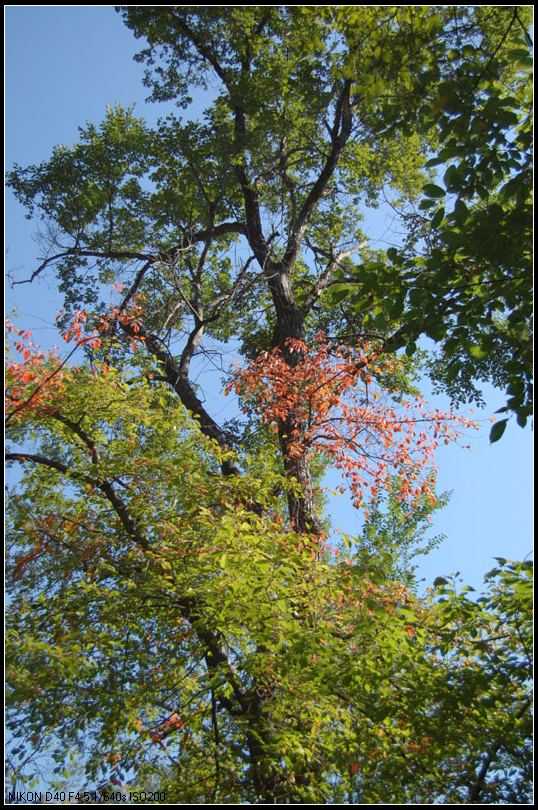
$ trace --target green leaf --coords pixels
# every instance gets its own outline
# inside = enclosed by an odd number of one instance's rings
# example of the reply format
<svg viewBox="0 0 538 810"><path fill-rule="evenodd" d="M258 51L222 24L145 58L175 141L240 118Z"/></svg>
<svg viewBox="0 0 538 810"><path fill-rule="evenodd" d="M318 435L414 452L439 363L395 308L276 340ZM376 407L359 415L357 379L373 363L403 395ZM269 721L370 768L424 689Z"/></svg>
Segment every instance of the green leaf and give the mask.
<svg viewBox="0 0 538 810"><path fill-rule="evenodd" d="M469 348L469 354L476 359L481 360L486 358L490 354L490 350L485 348L481 345L474 345Z"/></svg>
<svg viewBox="0 0 538 810"><path fill-rule="evenodd" d="M351 290L348 284L339 283L332 286L330 292L330 296L331 302L335 305L339 304L347 298L350 294Z"/></svg>
<svg viewBox="0 0 538 810"><path fill-rule="evenodd" d="M443 157L437 156L427 161L425 165L426 168L430 168L435 167L445 162L445 158Z"/></svg>
<svg viewBox="0 0 538 810"><path fill-rule="evenodd" d="M517 114L508 110L502 109L496 114L495 123L503 128L508 128L512 127L517 126L519 122L519 118Z"/></svg>
<svg viewBox="0 0 538 810"><path fill-rule="evenodd" d="M457 167L451 164L446 171L443 177L443 181L449 192L453 192L459 190L462 181L461 174Z"/></svg>
<svg viewBox="0 0 538 810"><path fill-rule="evenodd" d="M464 242L465 236L460 230L456 229L448 229L441 232L441 237L442 241L450 247L454 248L458 247Z"/></svg>
<svg viewBox="0 0 538 810"><path fill-rule="evenodd" d="M446 192L444 189L439 186L429 183L431 184L426 184L423 188L423 192L427 197L434 198L441 198L445 196Z"/></svg>
<svg viewBox="0 0 538 810"><path fill-rule="evenodd" d="M418 206L420 210L428 210L436 206L436 202L435 200L430 198L430 199L426 198L421 200Z"/></svg>
<svg viewBox="0 0 538 810"><path fill-rule="evenodd" d="M456 225L460 226L464 224L470 215L469 210L463 200L458 199L455 204L454 210L452 216L452 217Z"/></svg>
<svg viewBox="0 0 538 810"><path fill-rule="evenodd" d="M505 431L507 423L507 419L496 422L491 429L489 438L491 443L497 442L501 438Z"/></svg>
<svg viewBox="0 0 538 810"><path fill-rule="evenodd" d="M532 67L532 57L528 50L524 48L515 48L508 52L509 58L516 64L522 66L528 67ZM533 48L532 40L530 40L529 45Z"/></svg>
<svg viewBox="0 0 538 810"><path fill-rule="evenodd" d="M436 211L430 222L430 226L433 228L437 228L443 220L445 216L445 210L443 206Z"/></svg>

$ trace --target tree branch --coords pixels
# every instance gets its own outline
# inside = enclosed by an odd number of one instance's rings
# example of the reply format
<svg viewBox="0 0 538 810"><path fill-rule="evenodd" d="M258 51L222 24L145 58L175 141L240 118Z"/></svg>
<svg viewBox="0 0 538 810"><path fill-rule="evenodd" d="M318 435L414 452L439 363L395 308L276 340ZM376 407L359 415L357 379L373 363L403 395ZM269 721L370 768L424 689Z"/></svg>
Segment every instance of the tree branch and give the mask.
<svg viewBox="0 0 538 810"><path fill-rule="evenodd" d="M198 420L199 427L203 434L217 442L221 448L227 449L228 442L223 431L207 412L202 403L196 395L186 374L181 371L170 352L156 335L146 331L142 325L136 333L130 323L120 324L124 332L131 338L143 339L147 348L160 363L167 382L177 394L183 404ZM238 474L239 470L236 464L227 459L221 466L224 475Z"/></svg>
<svg viewBox="0 0 538 810"><path fill-rule="evenodd" d="M74 422L70 419L62 414L56 413L58 414L53 414L53 418L65 425L67 427L81 439L90 452L91 457L93 464L98 465L100 460L98 451L94 441L90 437L81 427L78 423Z"/></svg>
<svg viewBox="0 0 538 810"><path fill-rule="evenodd" d="M154 253L148 253L125 250L111 250L107 251L87 249L77 247L69 248L45 259L33 272L29 278L13 282L13 285L32 283L48 266L61 259L71 257L83 257L116 260L134 260L143 261L148 264L137 275L138 282L132 294L136 292L144 274L150 266L160 261L166 262L176 258L178 253L188 250L197 242L206 241L209 234L215 238L231 234L246 235L247 231L245 223L240 222L224 222L210 228L204 228L188 234L184 238L181 242L166 250Z"/></svg>
<svg viewBox="0 0 538 810"><path fill-rule="evenodd" d="M475 804L479 802L481 794L485 786L487 775L491 766L495 760L499 752L503 747L503 741L498 740L485 755L475 781L469 788L467 804ZM512 719L521 719L531 704L530 699L526 699L512 718Z"/></svg>
<svg viewBox="0 0 538 810"><path fill-rule="evenodd" d="M111 504L128 536L132 537L141 548L147 551L150 547L150 543L140 531L135 520L131 517L125 504L115 490L111 482L100 480L72 470L65 464L38 454L22 453L8 453L4 456L7 461L29 462L42 465L55 470L73 479L81 481L100 490Z"/></svg>
<svg viewBox="0 0 538 810"><path fill-rule="evenodd" d="M289 296L283 295L276 281L271 285L271 280L275 275L275 269L270 260L270 251L268 241L264 238L256 183L252 181L247 171L245 153L245 139L247 132L247 124L244 106L240 102L233 75L222 67L213 48L206 42L202 41L195 31L190 27L184 19L175 17L175 22L180 31L191 43L199 54L213 69L228 93L230 107L234 116L234 137L231 145L234 158L235 173L242 192L246 219L246 235L250 246L260 266L267 274L272 294L289 302ZM250 58L244 58L241 63L241 79L245 78L250 68ZM267 21L264 16L255 32L261 32Z"/></svg>
<svg viewBox="0 0 538 810"><path fill-rule="evenodd" d="M154 261L154 257L149 255L133 251L107 251L87 250L76 247L71 248L49 257L42 262L29 278L18 281L14 281L13 285L32 283L38 275L39 275L51 264L60 259L74 256L115 259L120 260L125 259L149 261Z"/></svg>
<svg viewBox="0 0 538 810"><path fill-rule="evenodd" d="M347 79L344 83L336 104L333 125L330 129L330 134L332 146L325 163L316 181L312 187L303 204L288 239L283 263L287 268L292 265L298 253L303 235L311 215L321 198L325 189L334 172L341 153L344 148L351 133L352 125L352 119L350 95L351 79Z"/></svg>
<svg viewBox="0 0 538 810"><path fill-rule="evenodd" d="M158 253L155 258L160 261L166 262L176 258L178 252L182 252L191 248L195 242L205 242L209 239L211 239L232 234L243 235L247 236L247 228L245 223L238 221L222 222L216 226L212 224L208 227L186 234L182 241L169 249Z"/></svg>
<svg viewBox="0 0 538 810"><path fill-rule="evenodd" d="M184 17L174 16L172 21L180 31L194 46L202 58L210 64L219 78L229 91L231 84L231 78L227 71L221 66L213 50L208 43L199 39L195 32L187 23Z"/></svg>
<svg viewBox="0 0 538 810"><path fill-rule="evenodd" d="M324 290L330 285L332 276L334 272L343 259L351 255L359 250L366 245L366 241L341 252L336 255L325 254L329 257L329 261L325 269L310 292L306 297L303 306L305 313L310 310Z"/></svg>

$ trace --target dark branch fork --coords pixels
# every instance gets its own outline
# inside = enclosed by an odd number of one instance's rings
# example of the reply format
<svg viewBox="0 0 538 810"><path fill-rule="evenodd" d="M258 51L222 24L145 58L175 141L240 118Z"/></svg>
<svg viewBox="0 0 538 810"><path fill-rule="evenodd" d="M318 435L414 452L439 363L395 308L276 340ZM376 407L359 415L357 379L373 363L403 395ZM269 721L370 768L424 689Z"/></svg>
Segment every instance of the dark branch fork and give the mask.
<svg viewBox="0 0 538 810"><path fill-rule="evenodd" d="M325 190L334 173L340 156L351 134L352 128L352 115L350 95L351 85L351 80L349 79L344 82L336 104L333 123L330 130L331 148L325 163L317 179L306 198L291 231L288 241L284 259L284 265L290 268L297 257L308 222L317 205L322 198Z"/></svg>
<svg viewBox="0 0 538 810"><path fill-rule="evenodd" d="M206 410L194 390L188 377L189 356L186 356L182 369L173 356L157 335L146 331L142 326L137 332L130 323L121 324L122 329L129 337L143 339L147 348L160 364L163 374L171 388L176 392L184 406L197 418L200 429L203 434L217 442L222 449L228 449L229 443L222 429L213 419ZM223 473L227 475L240 473L238 467L232 460L224 460L221 466ZM191 342L192 353L195 349L196 338L194 337Z"/></svg>
<svg viewBox="0 0 538 810"><path fill-rule="evenodd" d="M271 255L269 241L264 237L257 185L248 174L245 150L245 141L247 133L247 119L246 112L236 85L236 77L234 72L223 67L210 44L202 40L183 18L176 18L176 24L180 32L187 37L201 58L211 66L227 90L230 104L234 117L234 134L232 150L236 157L235 170L244 200L247 239L260 266L263 270L276 307L277 317L295 308L293 289L288 277L299 252L307 226L333 175L340 156L352 133L351 79L343 82L335 107L332 125L328 125L331 144L329 152L319 175L303 203L289 234L283 259L278 261ZM305 316L328 281L337 263L329 262L326 270L319 282L319 291L309 301ZM247 79L251 66L251 52L250 45L241 63L240 80ZM263 17L254 33L260 34L267 21Z"/></svg>

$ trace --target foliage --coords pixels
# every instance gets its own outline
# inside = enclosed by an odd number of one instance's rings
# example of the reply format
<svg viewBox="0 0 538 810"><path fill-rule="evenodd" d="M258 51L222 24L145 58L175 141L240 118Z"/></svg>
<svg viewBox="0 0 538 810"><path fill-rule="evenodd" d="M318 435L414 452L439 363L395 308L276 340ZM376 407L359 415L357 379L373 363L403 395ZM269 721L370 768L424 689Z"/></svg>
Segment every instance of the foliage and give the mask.
<svg viewBox="0 0 538 810"><path fill-rule="evenodd" d="M227 390L235 389L247 407L257 413L261 422L277 433L280 425L293 421L294 426L286 438L287 457L327 456L336 468L342 470L348 480L354 506L359 509L365 501L366 490L375 499L380 490L390 488L392 478L397 475L399 499L416 508L423 494L435 504L434 485L435 477L431 470L425 477L422 470L432 463L434 452L439 442L449 443L457 439L464 429L478 426L467 418L427 408L426 404L419 396L403 398L401 388L395 390L390 387L390 379L398 379L401 366L397 359L379 355L379 347L373 344L356 347L331 345L323 335L318 335L312 350L302 341L287 341L285 348L291 354L300 354L302 358L299 366L289 366L281 349L262 353L245 369L238 371Z"/></svg>
<svg viewBox="0 0 538 810"><path fill-rule="evenodd" d="M353 268L354 287L339 286L336 294L341 300L359 285L353 308L360 314L367 311L384 316L382 300L390 288L392 303L389 314L403 322L401 341L411 353L421 333L440 344L440 357L432 363L432 378L458 402L480 397L475 381L488 381L507 389L508 401L503 411L516 412L518 424L524 427L532 410L532 95L530 80L532 43L525 29L525 9L513 7L505 11L506 23L496 47L484 64L485 40L493 34L484 31L484 41L461 42L447 54L451 73L435 84L435 91L423 104L425 117L436 130L438 152L426 165L442 172L442 185L432 181L424 185L420 211L408 216L412 229L407 243L401 249L391 248L379 263ZM499 439L502 431L497 426L492 433L492 441ZM416 252L419 237L422 249ZM370 314L366 321L376 323Z"/></svg>
<svg viewBox="0 0 538 810"><path fill-rule="evenodd" d="M66 301L57 326L70 348L65 358L35 347L28 332L10 326L17 352L7 363L7 461L24 471L9 488L7 648L11 778L32 778L36 753L56 759L58 784L82 767L93 784L156 786L174 803L319 803L526 802L529 798L530 565L501 560L478 599L441 577L433 593L417 595L410 560L424 541L424 523L435 508L433 450L472 424L464 417L429 411L415 389L416 342L423 333L439 343L443 357L432 365L436 379L463 400L479 378L513 386L508 406L523 424L528 413L528 289L525 275L529 156L526 63L520 48L528 14L521 7L119 7L119 13L142 43L147 85L167 113L152 130L128 108L109 107L101 125L86 124L74 146L57 146L49 161L11 171L7 180L29 215L44 219L50 239L28 282L53 271ZM328 465L345 472L354 506L369 509L361 538L331 537L320 479ZM361 225L363 209L386 201L404 211L405 244L386 252L372 248ZM200 355L216 363L244 412L219 425L195 379ZM246 358L232 374L218 355L227 346ZM449 162L441 189L428 157ZM193 89L206 108L197 121L191 113ZM507 422L500 420L490 438L499 439ZM85 360L70 362L80 348Z"/></svg>
<svg viewBox="0 0 538 810"><path fill-rule="evenodd" d="M434 514L446 506L450 499L450 493L444 493L433 498L423 493L411 510L400 492L401 480L394 476L387 491L378 493L369 505L369 513L366 517L361 533L354 541L358 563L378 582L393 580L404 583L411 588L416 588L416 557L426 555L446 539L444 535L431 536L431 532Z"/></svg>
<svg viewBox="0 0 538 810"><path fill-rule="evenodd" d="M474 772L495 741L501 751L525 750L529 634L528 565L503 564L492 580L492 594L474 602L445 583L431 600L421 600L396 580L375 577L376 561L343 547L337 555L289 529L277 490L288 484L266 459L251 459L242 476L220 476L221 453L215 443L204 439L178 400L159 385L114 371L82 369L66 377L54 407L27 409L11 431L19 444L34 430L35 453L8 452L8 459L27 462L25 478L10 491L9 574L13 601L7 626L9 697L18 749L55 747L59 773L64 770L66 748L83 751L90 778L123 783L129 774L161 780L170 801L182 797L192 802L256 800L259 788L252 757L253 733L271 729L262 767L271 769L281 761L272 787L278 800L288 795L311 801L386 801L432 795L462 796L474 783ZM260 695L271 696L270 708L260 715ZM453 757L466 764L453 776ZM522 706L521 723L514 728L513 716ZM505 783L488 789L507 791Z"/></svg>

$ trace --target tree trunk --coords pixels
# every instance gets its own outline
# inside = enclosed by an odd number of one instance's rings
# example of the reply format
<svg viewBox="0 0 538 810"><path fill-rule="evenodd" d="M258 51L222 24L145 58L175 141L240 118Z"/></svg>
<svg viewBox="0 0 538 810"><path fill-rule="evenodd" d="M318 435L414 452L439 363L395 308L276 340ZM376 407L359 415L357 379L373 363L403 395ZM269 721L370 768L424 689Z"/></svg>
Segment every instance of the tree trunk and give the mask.
<svg viewBox="0 0 538 810"><path fill-rule="evenodd" d="M306 452L299 456L289 452L296 431L303 432L306 426L298 421L291 412L279 425L279 436L285 472L289 480L297 481L297 487L292 487L288 495L288 506L290 521L295 531L312 535L320 535L321 526L316 514L314 485ZM289 339L300 340L304 339L305 310L295 305L288 274L281 277L281 282L273 293L277 315L277 319L273 336L273 346L281 351L286 363L292 368L297 367L304 360L304 354L299 351L291 351L288 343Z"/></svg>

